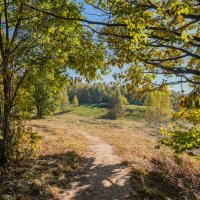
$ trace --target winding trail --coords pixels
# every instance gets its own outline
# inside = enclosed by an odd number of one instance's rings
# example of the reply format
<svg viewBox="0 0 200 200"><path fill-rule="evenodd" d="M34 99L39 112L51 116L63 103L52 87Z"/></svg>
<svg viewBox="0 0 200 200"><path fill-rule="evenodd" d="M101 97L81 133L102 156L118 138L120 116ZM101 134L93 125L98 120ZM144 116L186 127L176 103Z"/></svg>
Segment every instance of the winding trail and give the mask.
<svg viewBox="0 0 200 200"><path fill-rule="evenodd" d="M61 200L119 200L132 199L130 193L131 195L131 189L129 181L130 176L129 171L125 164L122 162L121 158L114 153L112 146L106 143L98 137L92 135L87 132L79 131L83 136L87 138L90 142L89 152L88 153L87 158L84 164L84 173L77 177L77 181L72 183L69 189L58 198Z"/></svg>

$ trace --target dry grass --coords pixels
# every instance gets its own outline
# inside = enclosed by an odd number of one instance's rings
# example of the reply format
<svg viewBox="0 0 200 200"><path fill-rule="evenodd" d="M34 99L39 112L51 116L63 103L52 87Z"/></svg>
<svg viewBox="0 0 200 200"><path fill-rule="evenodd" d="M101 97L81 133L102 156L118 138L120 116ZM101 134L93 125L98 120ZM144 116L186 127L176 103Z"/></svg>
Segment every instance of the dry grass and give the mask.
<svg viewBox="0 0 200 200"><path fill-rule="evenodd" d="M80 134L77 131L77 129L74 123L69 123L66 118L62 115L58 115L53 117L49 117L45 119L39 120L33 120L29 123L33 128L33 130L37 131L42 134L43 140L43 149L42 153L49 154L61 153L69 151L74 151L80 156L85 153L87 144L88 144L86 139Z"/></svg>
<svg viewBox="0 0 200 200"><path fill-rule="evenodd" d="M71 181L75 179L76 175L81 171L81 164L80 164L87 149L88 142L83 136L76 132L73 124L67 124L65 119L59 116L58 116L40 120L33 120L29 123L35 131L37 131L41 134L43 142L42 145L42 150L40 156L35 160L31 160L24 162L20 162L13 165L4 169L1 175L0 180L1 187L0 188L0 199L17 200L30 200L34 199L40 200L51 199L55 199L63 192L69 187Z"/></svg>

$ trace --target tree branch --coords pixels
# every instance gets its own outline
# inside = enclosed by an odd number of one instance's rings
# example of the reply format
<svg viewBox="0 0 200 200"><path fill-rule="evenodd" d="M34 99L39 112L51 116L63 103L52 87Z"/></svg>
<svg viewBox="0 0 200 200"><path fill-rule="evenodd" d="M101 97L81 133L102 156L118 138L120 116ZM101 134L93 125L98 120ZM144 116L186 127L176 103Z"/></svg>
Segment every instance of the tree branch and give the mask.
<svg viewBox="0 0 200 200"><path fill-rule="evenodd" d="M11 102L13 102L17 95L18 89L19 91L19 88L21 85L24 79L28 72L27 70L26 70L20 80L17 84L17 85L11 99ZM11 104L11 106L12 106L12 105Z"/></svg>
<svg viewBox="0 0 200 200"><path fill-rule="evenodd" d="M127 25L126 24L116 23L111 23L113 24L109 23L101 22L97 21L93 21L80 18L71 18L58 15L54 13L53 13L43 10L40 9L27 4L23 4L26 6L32 9L32 10L36 10L35 11L43 13L53 17L55 17L59 19L62 19L71 21L75 21L84 22L88 24L99 25L101 25L111 27L127 27Z"/></svg>
<svg viewBox="0 0 200 200"><path fill-rule="evenodd" d="M200 59L200 55L192 53L193 52L189 52L189 51L182 48L169 45L160 44L158 45L157 45L150 44L146 46L159 47L161 47L173 49L181 51L191 56L192 57L197 58L195 59Z"/></svg>
<svg viewBox="0 0 200 200"><path fill-rule="evenodd" d="M176 74L191 74L195 75L200 76L200 71L198 70L186 68L172 67L174 68L170 67L164 66L159 63L155 63L145 60L141 58L140 59L147 64L149 64L157 67L164 70L172 72Z"/></svg>
<svg viewBox="0 0 200 200"><path fill-rule="evenodd" d="M188 54L186 54L179 56L170 58L162 59L155 59L149 60L152 62L158 62L171 61L180 59L184 58L188 56Z"/></svg>
<svg viewBox="0 0 200 200"><path fill-rule="evenodd" d="M6 39L8 45L9 37L9 28L8 21L7 8L7 4L6 0L4 0L4 13L5 17L6 29Z"/></svg>
<svg viewBox="0 0 200 200"><path fill-rule="evenodd" d="M16 23L14 31L12 37L11 42L11 46L14 42L16 37L17 37L18 31L21 23L21 19L20 17L17 21L17 23ZM22 11L22 9L23 5L21 4L19 8L19 15Z"/></svg>
<svg viewBox="0 0 200 200"><path fill-rule="evenodd" d="M4 49L3 45L2 32L2 16L0 13L0 48L2 59L4 56Z"/></svg>

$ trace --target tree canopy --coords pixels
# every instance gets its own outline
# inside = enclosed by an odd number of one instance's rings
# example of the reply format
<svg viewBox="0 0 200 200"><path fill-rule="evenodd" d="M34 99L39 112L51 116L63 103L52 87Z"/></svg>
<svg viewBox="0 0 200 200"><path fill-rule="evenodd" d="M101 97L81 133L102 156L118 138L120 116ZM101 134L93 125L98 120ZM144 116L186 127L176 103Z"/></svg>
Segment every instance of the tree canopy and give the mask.
<svg viewBox="0 0 200 200"><path fill-rule="evenodd" d="M110 59L110 63L122 67L128 64L128 68L125 72L120 74L119 77L126 81L130 89L141 91L149 91L155 88L163 88L160 86L183 83L190 83L194 85L200 85L200 71L199 64L200 58L199 54L200 48L200 31L199 27L200 15L200 6L199 1L190 1L186 0L182 1L157 1L153 0L149 1L137 1L133 0L129 1L105 1L87 0L87 2L97 9L101 10L108 18L108 20L102 24L102 28L97 30L93 29L94 32L98 33L101 38L107 45L113 53L113 57ZM162 83L155 83L156 76L161 74L164 76ZM170 81L169 77L178 77L178 79Z"/></svg>
<svg viewBox="0 0 200 200"><path fill-rule="evenodd" d="M105 1L87 0L86 3L101 11L104 16L105 20L95 21L90 20L79 14L70 12L70 14L66 12L66 7L58 11L58 7L62 4L50 2L42 1L39 5L34 1L27 3L22 2L24 6L30 8L33 12L43 16L47 16L64 21L75 22L98 34L103 44L107 44L112 56L108 59L108 63L122 67L128 64L128 68L125 73L120 74L119 77L125 80L130 89L141 91L149 91L155 88L162 88L167 85L183 83L190 83L196 85L200 84L199 77L199 44L200 40L199 33L199 12L200 8L199 1L157 1L153 0L149 1ZM156 76L161 74L165 76L162 83L155 83ZM169 77L175 76L180 78L175 81L169 81Z"/></svg>

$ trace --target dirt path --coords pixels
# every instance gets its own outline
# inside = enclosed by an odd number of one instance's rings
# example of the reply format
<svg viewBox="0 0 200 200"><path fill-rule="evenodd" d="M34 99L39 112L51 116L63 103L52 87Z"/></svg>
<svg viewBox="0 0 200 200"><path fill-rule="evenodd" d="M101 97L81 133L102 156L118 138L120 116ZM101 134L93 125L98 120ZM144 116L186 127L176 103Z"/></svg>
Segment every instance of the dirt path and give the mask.
<svg viewBox="0 0 200 200"><path fill-rule="evenodd" d="M59 200L120 200L131 199L130 194L131 189L129 182L129 171L125 165L122 161L114 152L112 146L106 143L98 137L92 135L86 132L79 132L90 141L89 152L84 166L85 168L84 173L78 177L76 182L72 183L70 189L60 196Z"/></svg>

